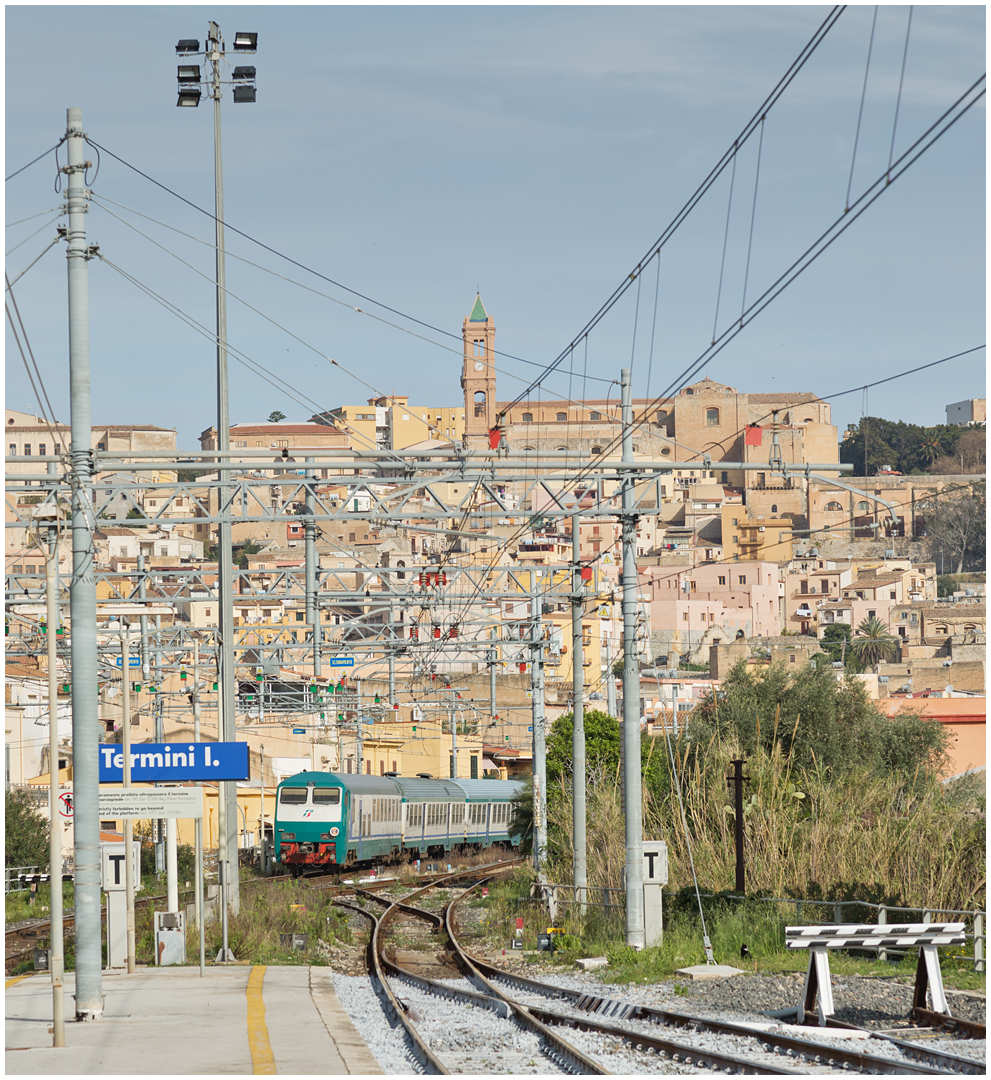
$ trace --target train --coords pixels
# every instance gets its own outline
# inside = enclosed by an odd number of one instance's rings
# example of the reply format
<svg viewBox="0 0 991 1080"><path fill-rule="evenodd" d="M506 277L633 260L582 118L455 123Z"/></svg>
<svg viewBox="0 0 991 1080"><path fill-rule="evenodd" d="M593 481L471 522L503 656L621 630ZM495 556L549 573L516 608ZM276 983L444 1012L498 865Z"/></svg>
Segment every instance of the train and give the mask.
<svg viewBox="0 0 991 1080"><path fill-rule="evenodd" d="M331 869L400 858L440 857L453 849L476 850L500 845L519 849L522 837L509 833L513 817L513 801L524 787L519 781L488 779L436 779L423 774L408 778L392 772L382 775L325 773L308 771L283 779L277 787L274 835L274 860L295 875L311 869Z"/></svg>

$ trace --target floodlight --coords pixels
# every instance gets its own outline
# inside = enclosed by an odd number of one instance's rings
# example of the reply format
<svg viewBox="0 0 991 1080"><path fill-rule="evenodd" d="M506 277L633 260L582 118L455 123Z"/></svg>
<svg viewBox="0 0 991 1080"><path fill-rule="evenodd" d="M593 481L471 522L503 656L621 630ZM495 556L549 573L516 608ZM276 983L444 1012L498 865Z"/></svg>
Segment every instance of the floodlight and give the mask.
<svg viewBox="0 0 991 1080"><path fill-rule="evenodd" d="M198 87L196 88L180 88L178 96L177 107L196 107L200 104L201 93Z"/></svg>
<svg viewBox="0 0 991 1080"><path fill-rule="evenodd" d="M234 88L234 103L252 103L256 101L256 88L253 86L239 86Z"/></svg>
<svg viewBox="0 0 991 1080"><path fill-rule="evenodd" d="M233 80L251 80L255 79L256 73L255 67L251 66L239 66L234 68L232 75Z"/></svg>
<svg viewBox="0 0 991 1080"><path fill-rule="evenodd" d="M256 51L258 34L257 33L245 32L239 32L235 34L233 48L236 51Z"/></svg>
<svg viewBox="0 0 991 1080"><path fill-rule="evenodd" d="M198 83L201 81L200 68L198 65L179 65L177 69L177 80L179 84Z"/></svg>
<svg viewBox="0 0 991 1080"><path fill-rule="evenodd" d="M198 40L194 39L182 39L177 43L176 50L176 54L186 54L199 52L200 44Z"/></svg>

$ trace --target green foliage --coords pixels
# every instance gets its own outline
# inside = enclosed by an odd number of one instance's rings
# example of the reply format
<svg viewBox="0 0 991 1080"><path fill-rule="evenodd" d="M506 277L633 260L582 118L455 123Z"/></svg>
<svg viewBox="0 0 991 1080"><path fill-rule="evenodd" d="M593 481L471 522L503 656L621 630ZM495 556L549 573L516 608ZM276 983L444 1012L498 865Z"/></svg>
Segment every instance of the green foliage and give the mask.
<svg viewBox="0 0 991 1080"><path fill-rule="evenodd" d="M876 417L863 417L854 432L840 443L840 461L855 465L855 475L874 475L883 467L905 474L917 474L925 472L941 457L954 454L960 439L967 429L957 425L937 425L929 428L900 421L894 422ZM867 456L865 474L865 435Z"/></svg>
<svg viewBox="0 0 991 1080"><path fill-rule="evenodd" d="M986 483L977 483L961 488L946 490L932 494L924 511L924 530L929 558L936 563L939 571L954 570L958 575L966 569L984 570L986 559Z"/></svg>
<svg viewBox="0 0 991 1080"><path fill-rule="evenodd" d="M840 774L860 767L880 776L894 769L911 777L917 769L930 776L943 759L948 737L939 723L918 719L895 721L882 714L858 679L837 679L837 672L827 667L806 667L792 673L782 664L754 673L743 660L733 667L722 684L719 697L712 695L701 703L687 723L693 757L712 741L738 743L745 757L760 748L768 752L779 743L791 769ZM895 732L905 741L898 748Z"/></svg>
<svg viewBox="0 0 991 1080"><path fill-rule="evenodd" d="M202 475L198 470L186 469L180 469L177 470L177 478L178 482L183 483L196 482Z"/></svg>
<svg viewBox="0 0 991 1080"><path fill-rule="evenodd" d="M36 811L34 803L24 791L8 791L5 795L5 866L36 866L47 869L49 861L49 823Z"/></svg>
<svg viewBox="0 0 991 1080"><path fill-rule="evenodd" d="M851 643L851 647L860 663L868 667L872 667L895 656L898 648L897 639L890 633L886 624L875 616L863 620L858 627L856 636Z"/></svg>
<svg viewBox="0 0 991 1080"><path fill-rule="evenodd" d="M588 787L607 779L616 780L619 774L621 727L616 719L598 710L584 711L586 782ZM547 777L549 792L560 787L562 779L569 781L573 774L573 713L568 712L554 720L547 739ZM666 771L662 757L654 752L655 741L642 732L640 742L644 786L666 788Z"/></svg>
<svg viewBox="0 0 991 1080"><path fill-rule="evenodd" d="M286 419L286 414L278 410L275 410L270 413L267 419L267 423L277 423Z"/></svg>

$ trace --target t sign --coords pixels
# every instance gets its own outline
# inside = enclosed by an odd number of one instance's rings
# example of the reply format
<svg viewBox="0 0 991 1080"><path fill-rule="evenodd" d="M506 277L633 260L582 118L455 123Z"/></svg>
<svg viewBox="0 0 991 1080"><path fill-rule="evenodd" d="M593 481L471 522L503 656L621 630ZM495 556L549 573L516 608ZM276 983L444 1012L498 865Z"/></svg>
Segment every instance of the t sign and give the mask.
<svg viewBox="0 0 991 1080"><path fill-rule="evenodd" d="M667 885L668 881L668 853L665 841L652 841L644 840L642 849L643 853L643 884Z"/></svg>
<svg viewBox="0 0 991 1080"><path fill-rule="evenodd" d="M124 863L124 857L125 847L124 843L109 843L105 842L100 844L101 854L101 886L104 891L124 890L126 886L126 871ZM136 891L141 888L140 870L140 841L134 841L132 847L132 866L134 870L134 878Z"/></svg>

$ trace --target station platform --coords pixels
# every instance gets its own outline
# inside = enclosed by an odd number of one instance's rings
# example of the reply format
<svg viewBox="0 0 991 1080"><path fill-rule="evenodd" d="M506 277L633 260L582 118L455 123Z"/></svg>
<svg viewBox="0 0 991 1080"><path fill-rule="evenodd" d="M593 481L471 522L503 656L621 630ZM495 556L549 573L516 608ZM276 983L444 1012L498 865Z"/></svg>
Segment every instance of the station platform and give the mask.
<svg viewBox="0 0 991 1080"><path fill-rule="evenodd" d="M52 989L48 972L5 980L5 1070L7 1074L61 1075L126 1074L157 1075L232 1074L382 1074L381 1069L337 999L330 967L229 965L208 968L201 979L198 967L141 968L133 975L103 975L104 1011L100 1021L74 1022L74 973L65 974L66 1048L51 1046Z"/></svg>

